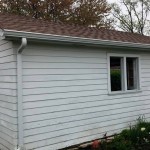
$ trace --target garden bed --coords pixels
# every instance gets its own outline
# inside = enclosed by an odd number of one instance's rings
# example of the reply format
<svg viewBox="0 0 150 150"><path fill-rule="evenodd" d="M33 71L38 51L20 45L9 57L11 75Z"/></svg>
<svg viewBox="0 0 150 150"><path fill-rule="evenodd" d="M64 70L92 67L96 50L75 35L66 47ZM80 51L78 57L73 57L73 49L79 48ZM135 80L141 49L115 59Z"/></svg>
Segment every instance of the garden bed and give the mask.
<svg viewBox="0 0 150 150"><path fill-rule="evenodd" d="M89 143L91 144L86 144L78 146L72 149L77 150L150 150L150 122L144 121L146 120L140 117L135 124L136 125L130 125L129 129L127 129L123 130L120 134L112 136L111 138L106 136L99 140L96 140Z"/></svg>

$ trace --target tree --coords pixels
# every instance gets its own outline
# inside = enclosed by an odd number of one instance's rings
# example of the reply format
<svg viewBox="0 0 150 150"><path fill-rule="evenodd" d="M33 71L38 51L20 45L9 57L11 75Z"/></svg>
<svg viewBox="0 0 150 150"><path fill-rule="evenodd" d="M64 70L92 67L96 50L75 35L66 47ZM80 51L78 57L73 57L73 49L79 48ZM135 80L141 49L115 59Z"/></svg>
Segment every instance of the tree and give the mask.
<svg viewBox="0 0 150 150"><path fill-rule="evenodd" d="M95 27L104 27L108 28L112 27L111 25L111 21L110 19L106 19L111 9L106 0L0 0L0 12L5 12L18 14L22 15L31 16L35 18L42 18L58 22L58 21L63 22L70 24L82 25L86 26Z"/></svg>
<svg viewBox="0 0 150 150"><path fill-rule="evenodd" d="M74 24L85 25L97 27L99 28L100 27L110 28L112 27L111 24L113 20L109 19L108 16L110 12L111 8L108 4L106 0L77 0L76 2L76 6L73 8L72 15L70 19Z"/></svg>
<svg viewBox="0 0 150 150"><path fill-rule="evenodd" d="M0 12L5 12L19 14L23 14L24 10L23 12L24 8L24 3L25 5L24 0L11 0L13 1L7 0L0 0Z"/></svg>
<svg viewBox="0 0 150 150"><path fill-rule="evenodd" d="M112 13L114 17L118 22L117 27L121 28L122 30L134 33L145 34L147 33L149 29L148 25L150 20L148 20L148 16L150 13L150 0L121 0L120 3L120 4L113 3L112 6ZM122 9L125 9L125 11L122 11Z"/></svg>
<svg viewBox="0 0 150 150"><path fill-rule="evenodd" d="M53 21L58 21L58 20L63 22L68 16L71 10L71 6L73 5L74 1L75 0L0 0L0 12L5 12L22 15L31 16L35 18L40 18L49 19Z"/></svg>
<svg viewBox="0 0 150 150"><path fill-rule="evenodd" d="M36 18L40 18L49 19L56 22L56 21L60 21L65 22L68 18L70 14L72 9L71 9L74 2L74 0L29 0L28 4L30 12L30 15L34 16Z"/></svg>

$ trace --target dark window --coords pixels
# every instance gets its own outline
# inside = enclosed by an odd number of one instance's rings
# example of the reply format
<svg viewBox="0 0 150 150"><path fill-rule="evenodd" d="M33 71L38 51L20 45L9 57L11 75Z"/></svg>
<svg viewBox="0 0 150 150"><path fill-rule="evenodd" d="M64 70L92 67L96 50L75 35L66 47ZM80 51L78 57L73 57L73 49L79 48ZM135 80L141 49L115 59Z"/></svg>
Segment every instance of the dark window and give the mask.
<svg viewBox="0 0 150 150"><path fill-rule="evenodd" d="M122 89L122 80L121 82L122 78L122 64L121 62L122 58L118 57L110 57L110 72L111 86L111 91L121 91Z"/></svg>
<svg viewBox="0 0 150 150"><path fill-rule="evenodd" d="M137 68L136 70L137 66L136 68L137 64L137 58L126 58L127 73L127 90L130 90L137 89L137 75L138 77Z"/></svg>
<svg viewBox="0 0 150 150"><path fill-rule="evenodd" d="M110 66L109 70L110 84L110 88L109 86L111 92L119 91L123 91L136 90L140 89L140 81L139 76L140 78L139 71L139 58L137 57L130 57L129 55L127 56L117 55L119 56L109 56Z"/></svg>

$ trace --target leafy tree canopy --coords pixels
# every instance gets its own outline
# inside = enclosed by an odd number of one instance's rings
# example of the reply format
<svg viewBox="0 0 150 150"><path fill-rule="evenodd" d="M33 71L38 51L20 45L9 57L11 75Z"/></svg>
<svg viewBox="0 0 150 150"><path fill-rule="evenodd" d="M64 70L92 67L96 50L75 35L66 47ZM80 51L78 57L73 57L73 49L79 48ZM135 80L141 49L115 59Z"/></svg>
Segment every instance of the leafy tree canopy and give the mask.
<svg viewBox="0 0 150 150"><path fill-rule="evenodd" d="M81 25L88 26L111 28L112 27L111 22L112 24L112 20L107 18L109 14L111 9L106 0L0 0L0 12L5 12L22 15L35 17L33 18L48 19L57 22L63 22L71 24Z"/></svg>

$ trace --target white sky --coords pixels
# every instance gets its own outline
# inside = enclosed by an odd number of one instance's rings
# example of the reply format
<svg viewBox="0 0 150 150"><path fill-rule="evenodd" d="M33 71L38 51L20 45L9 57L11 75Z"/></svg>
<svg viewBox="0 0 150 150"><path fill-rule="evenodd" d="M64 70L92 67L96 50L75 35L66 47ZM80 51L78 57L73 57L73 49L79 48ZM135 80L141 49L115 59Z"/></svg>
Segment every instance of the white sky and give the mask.
<svg viewBox="0 0 150 150"><path fill-rule="evenodd" d="M120 0L108 0L106 1L110 4L115 2L116 3L120 3ZM126 13L126 8L124 6L120 6L123 8L121 8L124 13ZM150 19L150 12L147 18L149 21ZM148 29L149 30L149 26ZM150 32L150 31L147 31L149 32Z"/></svg>
<svg viewBox="0 0 150 150"><path fill-rule="evenodd" d="M106 0L110 3L117 2L120 2L117 0Z"/></svg>
<svg viewBox="0 0 150 150"><path fill-rule="evenodd" d="M107 0L107 1L109 4L114 3L119 3L120 5L120 0ZM127 10L122 6L122 10L125 11Z"/></svg>

